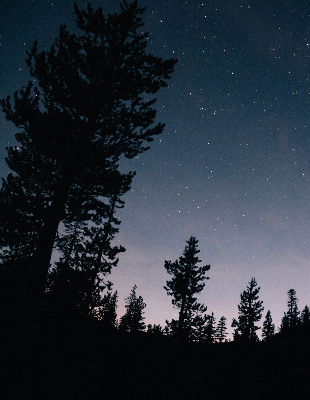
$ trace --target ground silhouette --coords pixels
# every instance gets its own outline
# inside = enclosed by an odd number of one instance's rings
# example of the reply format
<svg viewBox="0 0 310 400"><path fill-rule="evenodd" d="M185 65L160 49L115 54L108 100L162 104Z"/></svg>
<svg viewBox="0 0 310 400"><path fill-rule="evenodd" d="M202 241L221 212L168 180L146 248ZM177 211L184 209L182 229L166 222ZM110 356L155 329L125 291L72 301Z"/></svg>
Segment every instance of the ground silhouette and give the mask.
<svg viewBox="0 0 310 400"><path fill-rule="evenodd" d="M2 395L4 399L28 398L61 399L120 399L124 398L147 399L202 399L206 398L219 399L231 398L235 399L304 398L309 390L308 374L310 361L309 330L300 329L287 335L277 334L273 340L267 343L261 342L246 345L241 343L184 343L164 336L147 333L130 334L102 324L92 318L80 317L61 319L46 318L37 325L27 326L14 326L14 330L10 329L2 330L1 344L2 364L6 368L1 378Z"/></svg>

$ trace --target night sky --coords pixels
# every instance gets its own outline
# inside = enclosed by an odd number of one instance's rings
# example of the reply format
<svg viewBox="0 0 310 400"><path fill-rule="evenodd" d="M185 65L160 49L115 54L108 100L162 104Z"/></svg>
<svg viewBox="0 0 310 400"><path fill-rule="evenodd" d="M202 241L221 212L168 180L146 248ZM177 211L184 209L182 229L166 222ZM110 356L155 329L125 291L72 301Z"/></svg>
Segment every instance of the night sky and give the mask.
<svg viewBox="0 0 310 400"><path fill-rule="evenodd" d="M139 5L147 7L144 17L150 51L158 57L179 59L168 87L159 92L157 106L158 121L167 123L164 132L151 143L151 149L133 160L121 161L121 171L136 170L131 190L123 198L126 207L117 214L122 222L114 243L125 245L126 253L121 254L119 264L109 276L119 294L119 315L124 313L124 298L128 296L134 284L147 305L145 309L145 322L165 326L165 319L177 318L177 313L163 287L169 276L164 268L164 260L176 260L181 255L190 236L198 238L202 265L210 264L209 280L199 298L218 319L223 315L227 318L230 335L232 317L237 318L240 295L252 277L256 278L265 308L261 325L269 308L277 328L286 309L287 291L291 288L296 289L300 309L310 302L310 207L309 203L310 187L309 161L310 153L309 131L310 125L310 3L300 1L182 0L140 0ZM62 23L70 29L74 27L73 1L64 0L1 0L0 49L0 98L11 95L30 79L25 62L25 50L30 50L34 40L38 38L40 50L48 50ZM0 176L6 177L8 170L4 162L6 146L15 144L15 127L0 114ZM100 6L109 12L119 11L119 1L92 1L93 8ZM81 9L87 2L77 1Z"/></svg>

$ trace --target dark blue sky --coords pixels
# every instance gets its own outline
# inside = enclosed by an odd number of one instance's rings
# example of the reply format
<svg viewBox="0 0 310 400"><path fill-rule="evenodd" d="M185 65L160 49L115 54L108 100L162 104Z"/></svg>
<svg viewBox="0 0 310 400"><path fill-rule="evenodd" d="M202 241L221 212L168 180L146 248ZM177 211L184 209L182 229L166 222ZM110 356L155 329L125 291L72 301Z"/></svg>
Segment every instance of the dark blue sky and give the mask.
<svg viewBox="0 0 310 400"><path fill-rule="evenodd" d="M145 14L145 30L149 32L149 50L157 56L180 59L168 87L158 95L158 120L167 124L164 133L155 139L150 150L136 158L122 163L123 171L137 170L131 190L124 196L125 208L118 213L122 222L116 242L126 246L127 252L121 255L119 266L112 272L111 279L119 293L119 313L124 313L124 298L128 296L135 283L147 306L145 310L146 322L164 325L164 321L178 316L163 288L168 277L164 268L164 260L176 260L183 252L187 240L193 235L199 240L200 256L203 264L211 264L210 279L200 297L217 319L223 315L227 317L229 326L233 317L237 317L240 295L253 275L261 288L260 297L264 302L264 316L269 308L277 327L286 308L287 292L291 287L296 290L300 308L310 304L310 208L309 203L310 181L309 168L310 84L310 3L288 1L182 1L143 1L138 4L147 6ZM24 61L26 49L30 49L34 40L38 38L40 50L50 47L61 23L74 27L73 2L65 0L3 1L1 2L2 22L0 28L0 98L5 97L28 82L29 76ZM0 176L6 176L7 172L4 162L5 146L13 144L15 128L0 115ZM113 12L119 10L118 1L95 2L91 5Z"/></svg>

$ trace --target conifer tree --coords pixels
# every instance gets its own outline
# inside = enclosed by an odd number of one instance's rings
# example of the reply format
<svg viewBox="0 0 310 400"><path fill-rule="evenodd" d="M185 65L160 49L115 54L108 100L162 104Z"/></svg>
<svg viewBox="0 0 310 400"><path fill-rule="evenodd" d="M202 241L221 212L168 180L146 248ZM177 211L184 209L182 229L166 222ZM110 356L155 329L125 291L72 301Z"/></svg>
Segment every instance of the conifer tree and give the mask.
<svg viewBox="0 0 310 400"><path fill-rule="evenodd" d="M93 223L90 227L84 222L70 223L64 222L64 229L57 239L58 248L61 253L61 256L54 269L49 275L48 279L47 294L47 301L51 302L56 297L52 292L57 292L56 300L60 303L66 304L61 295L67 297L68 289L74 285L76 294L80 293L77 298L81 311L83 306L84 313L91 313L94 308L100 307L101 301L101 293L104 289L110 288L111 283L105 280L106 276L111 272L112 267L117 265L119 259L115 257L119 252L126 251L123 247L111 246L111 242L115 234L119 230L112 224L119 225L120 222L114 217L115 209L123 207L124 202L115 195L110 200L110 207L108 211L108 217L107 221L103 223L102 219L98 217L101 225ZM71 302L74 303L73 296Z"/></svg>
<svg viewBox="0 0 310 400"><path fill-rule="evenodd" d="M93 310L93 314L101 321L105 324L105 326L115 327L116 325L117 311L117 306L118 292L116 291L115 290L114 294L110 288L107 293L103 295L103 296L100 300L99 306L98 308Z"/></svg>
<svg viewBox="0 0 310 400"><path fill-rule="evenodd" d="M196 302L193 306L191 310L189 310L183 329L184 333L184 337L188 337L191 341L200 342L205 342L207 339L207 327L209 319L209 315L206 315L207 307L200 303Z"/></svg>
<svg viewBox="0 0 310 400"><path fill-rule="evenodd" d="M301 324L305 327L309 327L310 325L310 311L308 306L306 305L302 311L301 316Z"/></svg>
<svg viewBox="0 0 310 400"><path fill-rule="evenodd" d="M217 325L216 332L216 336L218 340L220 343L224 341L227 334L226 332L227 328L226 323L226 319L223 315L219 320Z"/></svg>
<svg viewBox="0 0 310 400"><path fill-rule="evenodd" d="M278 331L284 333L282 332L287 332L290 328L289 317L288 319L287 313L284 312L284 314L281 320L281 324L279 328L278 327Z"/></svg>
<svg viewBox="0 0 310 400"><path fill-rule="evenodd" d="M2 100L1 104L7 120L13 122L20 132L15 135L19 145L8 149L7 164L13 172L3 181L0 193L0 242L2 263L12 271L24 270L30 294L34 296L34 303L40 303L45 289L51 257L61 220L68 226L80 222L94 221L99 224L108 219L109 208L103 199L109 199L116 193L119 197L129 189L133 174L122 174L117 170L120 156L131 158L148 149L146 143L153 140L153 136L161 133L164 127L162 123L155 124L154 94L162 87L166 87L176 60L163 60L146 52L147 33L141 31L143 9L138 6L136 0L129 4L124 0L119 14L105 16L100 7L95 12L89 3L87 10L79 10L75 2L76 23L81 33L69 33L65 26L61 26L59 34L49 52L38 51L38 42L35 43L26 60L33 81L15 93L13 99ZM99 237L106 234L99 230Z"/></svg>
<svg viewBox="0 0 310 400"><path fill-rule="evenodd" d="M299 312L297 304L298 300L296 296L296 291L293 289L289 289L288 293L287 291L288 296L287 307L288 305L288 310L286 314L288 321L289 327L291 328L296 326L299 325L300 320L299 316L300 312Z"/></svg>
<svg viewBox="0 0 310 400"><path fill-rule="evenodd" d="M270 311L269 309L266 314L265 321L263 322L262 335L262 339L265 341L269 341L274 335L275 330L275 326L273 323Z"/></svg>
<svg viewBox="0 0 310 400"><path fill-rule="evenodd" d="M188 241L182 256L174 262L169 261L165 261L165 267L169 275L172 275L172 279L166 282L166 286L164 286L168 295L173 297L172 304L179 309L178 330L178 336L183 337L188 336L192 327L195 314L198 310L201 313L206 312L206 307L202 304L198 303L196 295L202 291L205 285L204 280L209 278L204 275L210 269L210 265L200 266L196 265L202 261L196 256L200 251L197 247L198 240L192 236Z"/></svg>
<svg viewBox="0 0 310 400"><path fill-rule="evenodd" d="M163 336L163 329L159 323L159 325L153 324L148 324L147 329L147 333L150 334L158 336Z"/></svg>
<svg viewBox="0 0 310 400"><path fill-rule="evenodd" d="M256 332L260 328L255 325L261 318L264 307L262 306L263 302L259 300L259 293L260 287L256 287L257 285L255 278L252 277L246 290L240 295L241 299L240 303L238 306L239 315L238 320L233 319L232 326L236 328L234 336L235 340L240 340L246 343L256 342L258 339Z"/></svg>
<svg viewBox="0 0 310 400"><path fill-rule="evenodd" d="M239 325L237 320L233 318L231 326L232 327L234 328L233 337L235 342L240 342L242 337L241 336L241 331L239 329Z"/></svg>
<svg viewBox="0 0 310 400"><path fill-rule="evenodd" d="M216 322L213 311L210 316L209 314L207 317L207 323L205 329L206 337L206 341L210 343L213 343L216 336L216 328L215 324Z"/></svg>
<svg viewBox="0 0 310 400"><path fill-rule="evenodd" d="M172 337L177 338L178 336L178 321L174 319L173 319L170 321L166 320L165 322L166 324L164 328L164 334L169 337ZM187 334L189 337L189 332Z"/></svg>
<svg viewBox="0 0 310 400"><path fill-rule="evenodd" d="M119 328L124 331L132 333L136 333L144 331L146 327L143 321L144 319L143 315L145 311L143 311L146 306L141 296L137 297L136 292L137 286L135 285L132 290L130 295L125 299L126 303L126 310L125 315L121 317L120 322Z"/></svg>

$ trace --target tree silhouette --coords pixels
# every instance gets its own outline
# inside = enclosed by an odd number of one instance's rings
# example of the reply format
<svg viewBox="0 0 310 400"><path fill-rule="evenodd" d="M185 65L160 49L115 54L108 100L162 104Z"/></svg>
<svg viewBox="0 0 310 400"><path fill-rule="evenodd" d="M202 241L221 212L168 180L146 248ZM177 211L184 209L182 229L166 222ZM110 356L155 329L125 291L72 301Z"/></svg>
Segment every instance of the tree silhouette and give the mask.
<svg viewBox="0 0 310 400"><path fill-rule="evenodd" d="M111 241L118 229L111 224L113 223L117 226L120 222L114 217L115 209L122 207L124 203L115 195L110 200L110 207L107 221L100 226L93 225L89 228L84 222L80 222L73 224L65 224L65 229L57 239L58 248L61 252L60 260L56 262L56 266L48 276L47 296L49 303L54 297L53 292L57 292L56 300L60 303L67 304L63 298L68 297L68 289L74 285L77 296L75 303L78 302L80 310L90 314L94 308L100 307L101 303L101 292L106 288L111 286L110 282L105 280L105 276L111 272L112 267L117 265L118 261L116 255L120 252L125 250L122 246L118 247L111 247ZM71 296L71 304L74 305L74 296Z"/></svg>
<svg viewBox="0 0 310 400"><path fill-rule="evenodd" d="M223 315L219 320L217 325L216 332L216 336L219 342L223 342L224 341L227 334L226 332L227 328L226 323L226 319Z"/></svg>
<svg viewBox="0 0 310 400"><path fill-rule="evenodd" d="M143 321L144 319L143 315L144 311L143 310L146 306L141 296L137 297L136 290L137 286L135 285L132 290L130 295L125 299L126 303L126 313L121 317L120 322L119 329L132 333L136 333L144 331L146 327Z"/></svg>
<svg viewBox="0 0 310 400"><path fill-rule="evenodd" d="M150 334L158 336L163 336L163 329L159 323L159 325L153 324L148 324L147 329L147 333Z"/></svg>
<svg viewBox="0 0 310 400"><path fill-rule="evenodd" d="M207 322L205 330L206 336L206 341L210 343L213 343L216 336L216 330L214 313L212 311L211 315L208 315L207 318Z"/></svg>
<svg viewBox="0 0 310 400"><path fill-rule="evenodd" d="M301 319L301 324L305 327L309 327L310 325L310 311L308 306L306 305L302 311L300 321Z"/></svg>
<svg viewBox="0 0 310 400"><path fill-rule="evenodd" d="M184 325L183 329L184 333L184 337L188 337L191 341L200 342L205 342L207 339L207 326L209 321L209 317L206 313L207 307L197 302L193 304L193 308L189 310L186 320L184 321Z"/></svg>
<svg viewBox="0 0 310 400"><path fill-rule="evenodd" d="M101 321L106 325L104 326L114 327L116 326L117 310L117 303L118 293L116 290L113 294L110 288L107 293L103 295L103 296L100 300L99 306L98 308L93 310L94 315Z"/></svg>
<svg viewBox="0 0 310 400"><path fill-rule="evenodd" d="M266 314L265 321L263 322L262 335L262 339L265 341L269 341L274 335L275 330L275 326L273 323L270 311L269 309Z"/></svg>
<svg viewBox="0 0 310 400"><path fill-rule="evenodd" d="M238 306L239 316L237 322L234 318L232 322L232 327L237 328L235 329L234 338L236 340L240 340L246 343L254 342L258 340L258 338L256 334L256 330L261 329L254 324L261 319L264 308L262 305L262 301L258 300L259 296L258 295L260 287L256 287L257 285L255 278L252 277L246 290L240 295L241 299L240 303Z"/></svg>
<svg viewBox="0 0 310 400"><path fill-rule="evenodd" d="M164 328L164 332L166 336L177 338L178 336L178 321L174 319L173 319L170 321L166 320L165 322L166 324ZM188 335L189 337L189 333L188 331Z"/></svg>
<svg viewBox="0 0 310 400"><path fill-rule="evenodd" d="M284 312L284 314L281 320L281 324L279 328L278 327L279 332L285 332L290 329L290 324L289 319L287 315L288 314Z"/></svg>
<svg viewBox="0 0 310 400"><path fill-rule="evenodd" d="M300 320L299 317L300 312L299 312L297 304L298 300L296 296L296 291L293 289L289 289L288 293L287 291L288 296L287 307L288 305L288 310L286 314L286 315L288 319L289 328L299 325Z"/></svg>
<svg viewBox="0 0 310 400"><path fill-rule="evenodd" d="M146 142L152 141L153 136L162 133L164 125L160 123L153 125L155 119L154 94L162 87L167 86L166 80L170 77L176 60L163 60L146 52L147 33L139 33L142 23L141 16L144 10L138 6L136 1L130 4L124 1L120 13L105 17L101 7L94 11L89 3L87 10L79 10L75 2L76 23L81 33L69 33L64 25L60 27L60 32L49 52L39 51L36 41L26 61L33 79L28 85L15 93L13 98L0 101L7 120L13 122L20 132L15 136L20 146L8 148L7 164L13 172L3 182L0 195L0 238L2 264L15 271L23 268L28 277L29 291L35 303L40 303L44 292L52 253L61 221L73 231L76 223L94 222L98 227L109 218L109 206L105 201L115 195L120 196L129 189L133 174L121 174L118 170L118 162L121 155L130 158L147 150ZM100 241L106 233L99 227L93 238Z"/></svg>
<svg viewBox="0 0 310 400"><path fill-rule="evenodd" d="M300 317L300 313L297 305L298 299L296 296L296 291L293 289L289 289L287 293L288 297L287 304L288 309L287 312L284 312L284 316L282 317L281 324L279 328L279 332L286 332L292 328L299 326L302 322L301 318Z"/></svg>
<svg viewBox="0 0 310 400"><path fill-rule="evenodd" d="M183 337L187 336L193 324L193 319L198 310L200 314L206 311L207 308L202 304L198 303L196 295L201 292L205 285L204 280L209 278L205 277L205 273L210 269L210 265L198 266L197 264L201 262L196 255L201 251L197 249L198 240L192 236L188 241L182 256L174 262L169 261L165 261L165 267L169 275L173 276L171 280L166 282L166 286L164 286L168 295L173 296L172 303L175 307L179 309L178 332L178 337Z"/></svg>

